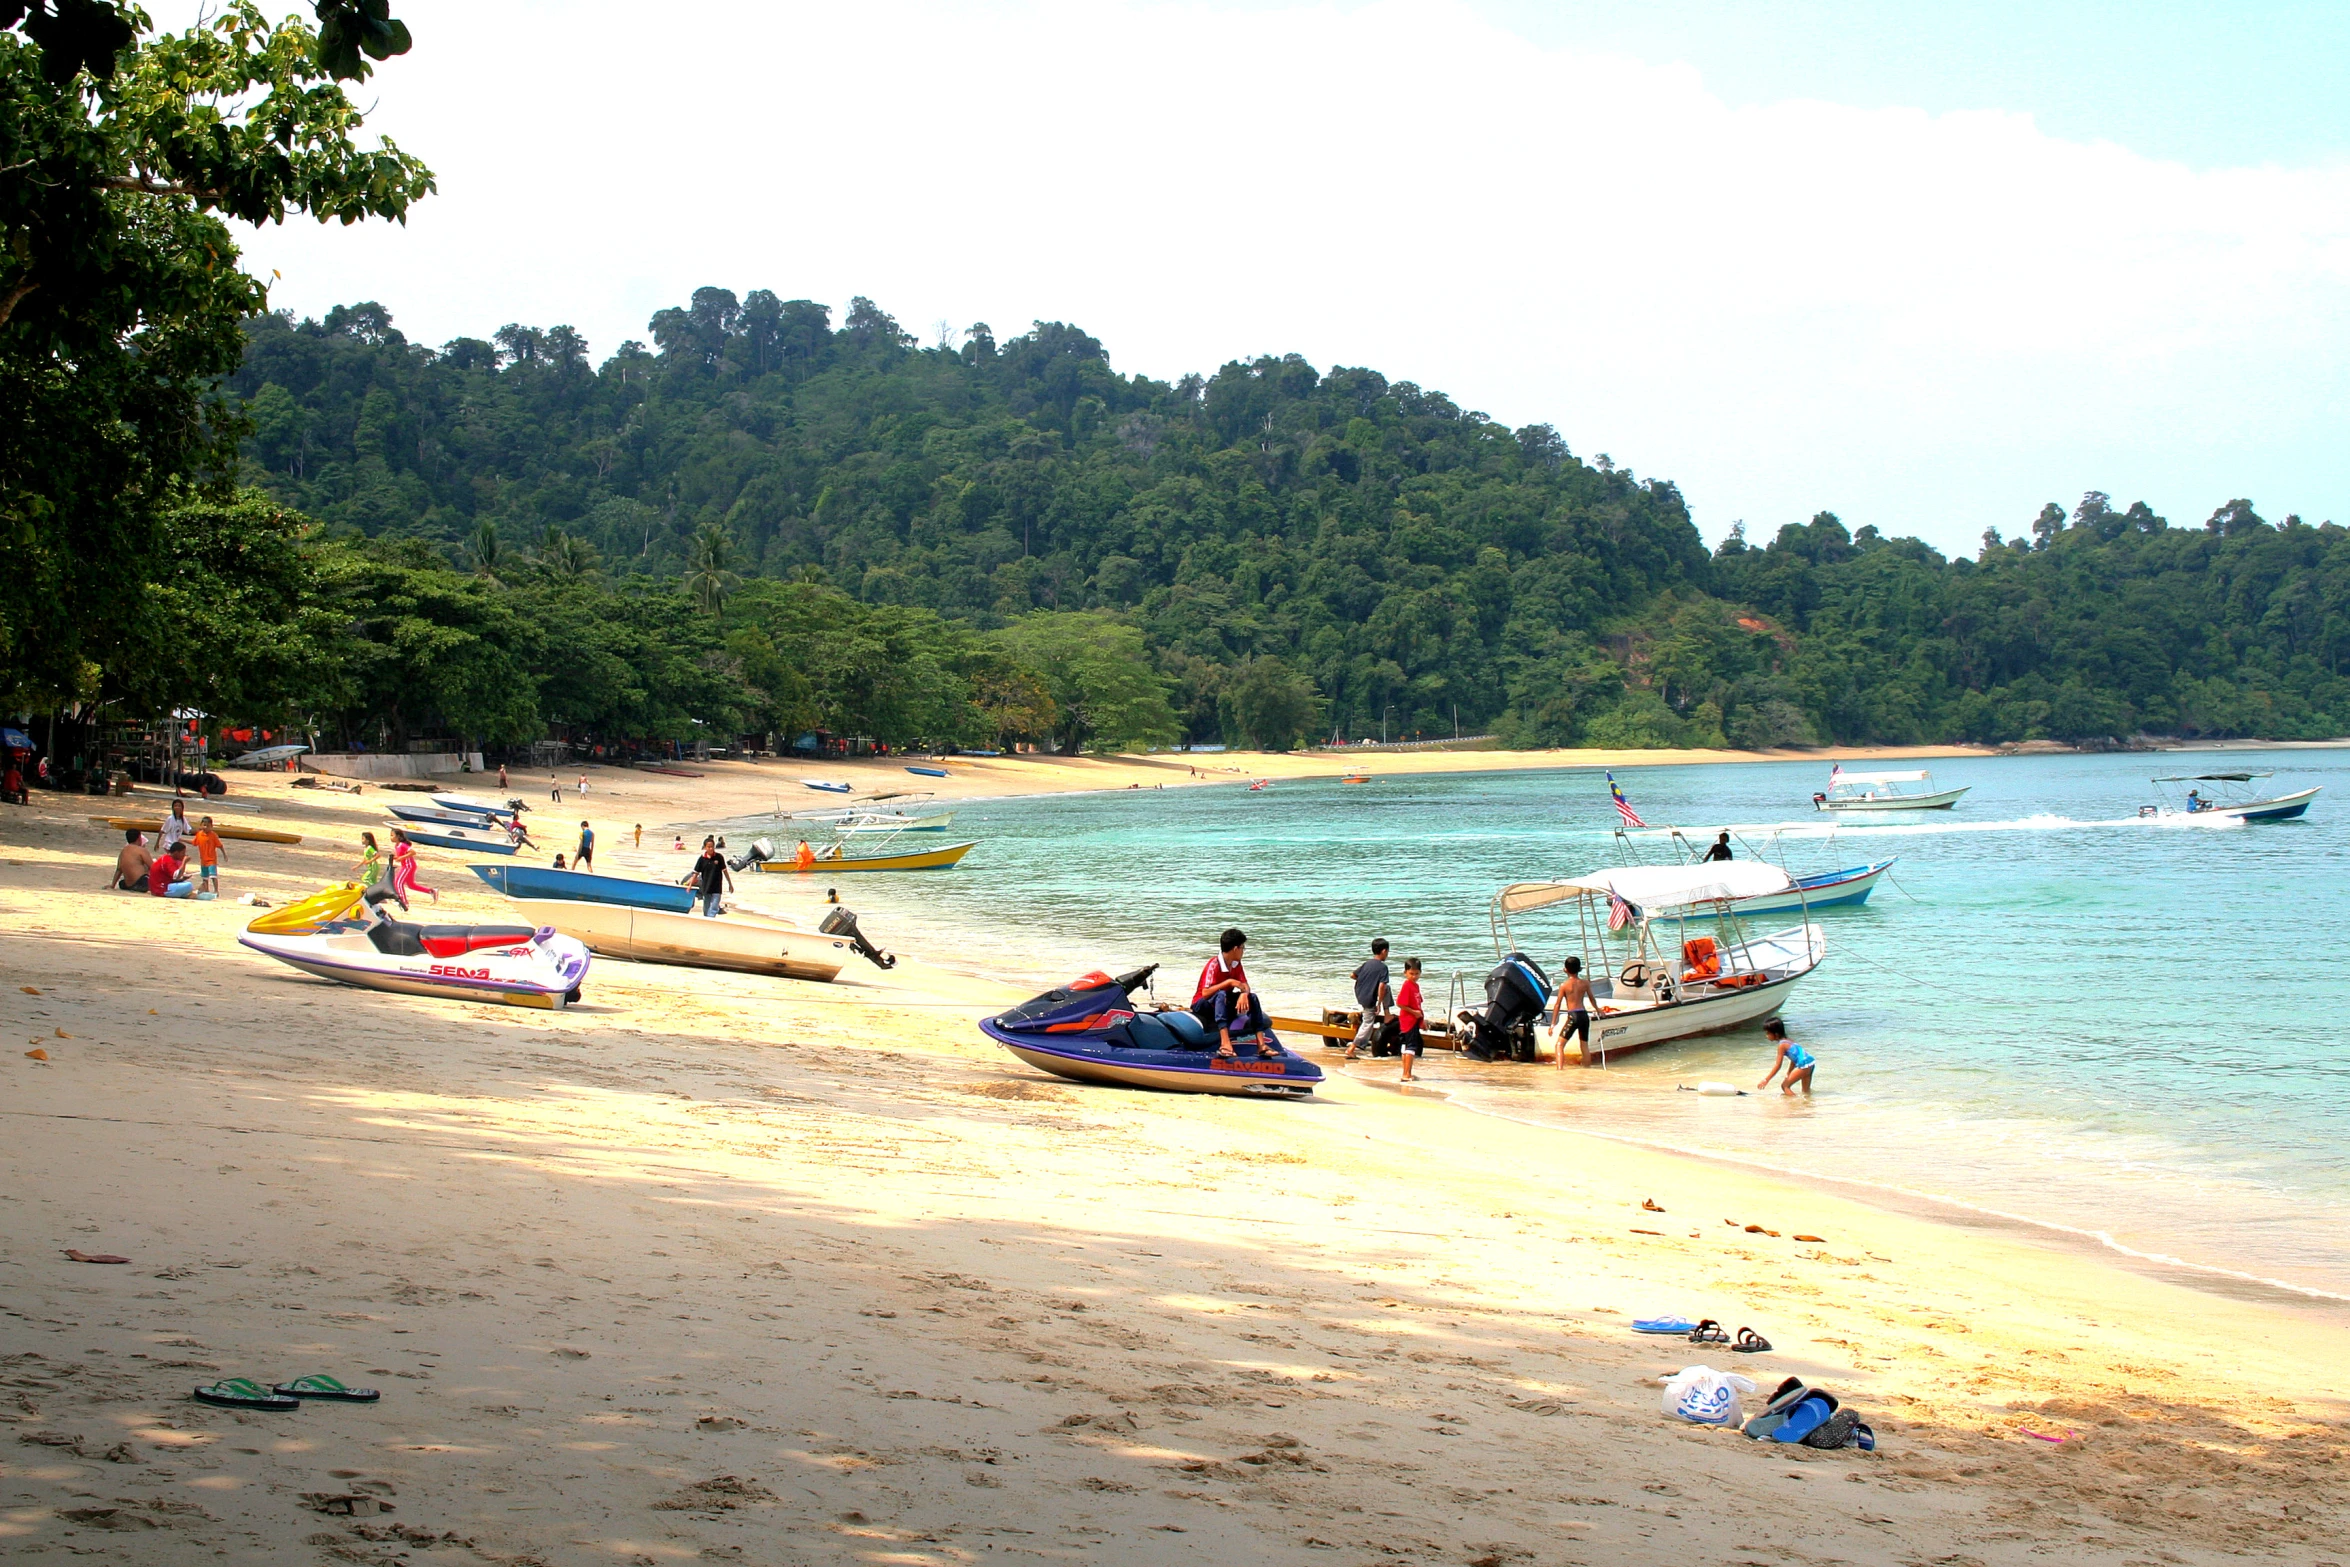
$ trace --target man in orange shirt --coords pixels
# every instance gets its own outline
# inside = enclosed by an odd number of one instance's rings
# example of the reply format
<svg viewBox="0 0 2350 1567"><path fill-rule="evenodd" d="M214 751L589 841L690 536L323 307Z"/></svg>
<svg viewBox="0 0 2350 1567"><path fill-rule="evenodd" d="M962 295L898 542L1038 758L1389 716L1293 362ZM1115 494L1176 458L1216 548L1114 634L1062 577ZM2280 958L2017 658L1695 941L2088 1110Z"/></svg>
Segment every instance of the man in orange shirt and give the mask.
<svg viewBox="0 0 2350 1567"><path fill-rule="evenodd" d="M202 816L197 829L192 836L192 842L197 852L200 872L195 896L218 898L218 866L222 849L222 842L209 815Z"/></svg>

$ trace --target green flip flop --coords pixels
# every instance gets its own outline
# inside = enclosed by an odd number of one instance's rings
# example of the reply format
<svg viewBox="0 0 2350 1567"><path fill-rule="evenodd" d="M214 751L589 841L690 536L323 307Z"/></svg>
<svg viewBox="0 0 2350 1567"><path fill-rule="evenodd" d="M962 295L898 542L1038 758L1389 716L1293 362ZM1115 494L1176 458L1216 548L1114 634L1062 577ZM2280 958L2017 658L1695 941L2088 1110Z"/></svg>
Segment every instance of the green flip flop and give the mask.
<svg viewBox="0 0 2350 1567"><path fill-rule="evenodd" d="M225 1408L273 1411L289 1411L300 1409L300 1400L281 1392L274 1392L247 1378L230 1378L214 1384L197 1386L192 1397L201 1402Z"/></svg>
<svg viewBox="0 0 2350 1567"><path fill-rule="evenodd" d="M348 1387L329 1375L312 1375L273 1385L274 1394L300 1399L314 1399L356 1402L374 1402L381 1397L376 1389Z"/></svg>

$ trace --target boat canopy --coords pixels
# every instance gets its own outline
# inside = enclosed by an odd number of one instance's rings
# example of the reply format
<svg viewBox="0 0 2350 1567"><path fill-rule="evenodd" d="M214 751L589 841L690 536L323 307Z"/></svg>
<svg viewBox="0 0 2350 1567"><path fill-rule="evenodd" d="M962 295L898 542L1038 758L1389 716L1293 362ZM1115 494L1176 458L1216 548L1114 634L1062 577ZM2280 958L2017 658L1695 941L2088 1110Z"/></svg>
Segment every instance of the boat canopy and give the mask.
<svg viewBox="0 0 2350 1567"><path fill-rule="evenodd" d="M1573 879L1511 884L1499 893L1495 902L1502 914L1516 913L1577 899L1618 896L1646 913L1789 891L1795 885L1784 872L1763 862L1751 860L1597 870Z"/></svg>
<svg viewBox="0 0 2350 1567"><path fill-rule="evenodd" d="M2215 783L2220 782L2243 783L2274 776L2273 772L2263 771L2181 776L2152 779L2155 783Z"/></svg>
<svg viewBox="0 0 2350 1567"><path fill-rule="evenodd" d="M1931 781L1930 771L1913 771L1881 772L1837 772L1833 778L1834 783L1841 785L1859 785Z"/></svg>

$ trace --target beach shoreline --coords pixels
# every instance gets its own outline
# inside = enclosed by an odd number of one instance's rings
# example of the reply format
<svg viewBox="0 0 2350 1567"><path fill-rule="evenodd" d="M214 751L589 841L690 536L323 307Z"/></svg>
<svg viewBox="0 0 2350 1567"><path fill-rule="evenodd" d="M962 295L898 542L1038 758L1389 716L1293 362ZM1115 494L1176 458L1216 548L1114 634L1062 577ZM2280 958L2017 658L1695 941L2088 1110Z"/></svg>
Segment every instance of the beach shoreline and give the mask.
<svg viewBox="0 0 2350 1567"><path fill-rule="evenodd" d="M2195 1287L2040 1237L1893 1211L1830 1185L1393 1093L1343 1076L1297 1107L1083 1089L1036 1076L984 1042L970 1022L1024 993L943 953L826 986L598 960L582 1008L546 1015L360 992L302 978L234 946L250 910L97 891L120 835L86 819L131 804L43 797L0 813L12 1082L0 1168L0 1354L16 1382L0 1535L12 1552L102 1539L125 1562L174 1560L203 1543L257 1561L369 1549L396 1520L493 1560L971 1560L1009 1550L1154 1561L1371 1559L1721 1559L1765 1511L1804 1506L1808 1547L1857 1560L1961 1549L1983 1561L2138 1560L2157 1544L2186 1562L2307 1553L2350 1519L2350 1401L2322 1348L2345 1323L2331 1310ZM1660 1417L1651 1377L1695 1361L1833 1386L1879 1427L1878 1454L1770 1450ZM190 808L304 831L302 846L231 844L226 887L283 901L335 877L381 804L270 781ZM774 782L774 764L695 764L703 780L591 768L588 796L537 802L546 822L591 819L616 869L664 872L676 851L622 840L632 822L714 821ZM389 1387L382 1408L248 1417L184 1402L207 1371L344 1370ZM1754 1322L1780 1347L1753 1360L1625 1331L1652 1308ZM503 905L447 854L427 854L446 918L495 918ZM772 877L744 895L802 919L818 912L821 880ZM398 1497L392 1517L310 1512L305 1495ZM1138 777L1053 761L991 772L1087 780ZM122 1268L64 1261L65 1246L132 1256ZM1793 1495L1849 1477L1852 1505Z"/></svg>

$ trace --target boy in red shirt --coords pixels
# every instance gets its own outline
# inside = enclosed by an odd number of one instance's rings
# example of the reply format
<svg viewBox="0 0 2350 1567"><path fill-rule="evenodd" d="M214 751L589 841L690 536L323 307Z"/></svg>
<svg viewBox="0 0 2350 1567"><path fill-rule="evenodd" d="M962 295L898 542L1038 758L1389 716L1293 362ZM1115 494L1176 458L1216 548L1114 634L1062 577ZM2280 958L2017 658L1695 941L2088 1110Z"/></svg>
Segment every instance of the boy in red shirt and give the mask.
<svg viewBox="0 0 2350 1567"><path fill-rule="evenodd" d="M1424 1019L1424 1002L1420 981L1422 961L1417 957L1407 959L1404 965L1405 980L1394 996L1400 1029L1401 1082L1413 1082L1414 1068L1423 1048L1422 1024Z"/></svg>
<svg viewBox="0 0 2350 1567"><path fill-rule="evenodd" d="M1215 994L1224 991L1236 992L1239 997L1251 991L1243 964L1247 937L1238 928L1230 928L1221 933L1219 954L1205 964L1196 987L1192 1007L1207 1021L1207 1011L1203 1003L1211 1003Z"/></svg>

